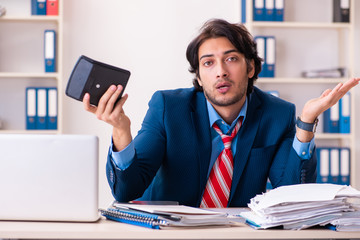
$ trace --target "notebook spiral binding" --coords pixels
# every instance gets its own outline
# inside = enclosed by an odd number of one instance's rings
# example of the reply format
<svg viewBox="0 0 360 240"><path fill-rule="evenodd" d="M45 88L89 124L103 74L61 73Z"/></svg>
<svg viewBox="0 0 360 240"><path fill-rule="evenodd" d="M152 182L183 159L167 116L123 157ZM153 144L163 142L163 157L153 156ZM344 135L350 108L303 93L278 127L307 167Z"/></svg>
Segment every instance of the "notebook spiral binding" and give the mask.
<svg viewBox="0 0 360 240"><path fill-rule="evenodd" d="M99 209L100 213L108 219L120 222L146 227L154 229L160 229L160 226L164 226L168 225L167 221L162 219L159 219L157 215L137 212L137 213L130 211L109 208L109 209L105 210L103 209Z"/></svg>

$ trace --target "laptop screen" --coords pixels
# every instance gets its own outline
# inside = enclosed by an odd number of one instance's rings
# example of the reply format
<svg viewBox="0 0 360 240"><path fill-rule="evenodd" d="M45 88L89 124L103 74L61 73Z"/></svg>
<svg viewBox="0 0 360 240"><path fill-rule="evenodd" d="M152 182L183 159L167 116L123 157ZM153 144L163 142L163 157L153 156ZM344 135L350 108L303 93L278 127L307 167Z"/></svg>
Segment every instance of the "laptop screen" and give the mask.
<svg viewBox="0 0 360 240"><path fill-rule="evenodd" d="M97 136L81 135L19 134L0 134L0 190L1 194L0 203L1 208L0 215L0 220L30 220L53 221L95 221L99 218L98 209L98 140Z"/></svg>

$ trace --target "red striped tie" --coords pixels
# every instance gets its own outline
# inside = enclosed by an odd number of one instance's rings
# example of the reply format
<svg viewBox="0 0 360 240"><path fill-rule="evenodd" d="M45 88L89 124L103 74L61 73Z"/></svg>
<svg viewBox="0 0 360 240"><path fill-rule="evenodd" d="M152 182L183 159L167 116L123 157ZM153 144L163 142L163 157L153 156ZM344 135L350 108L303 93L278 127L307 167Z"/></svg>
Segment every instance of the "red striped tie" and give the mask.
<svg viewBox="0 0 360 240"><path fill-rule="evenodd" d="M232 180L233 172L233 156L231 150L231 144L232 140L236 135L242 124L243 117L241 116L239 119L230 136L222 133L220 129L216 123L213 124L213 127L220 135L224 144L224 148L216 160L214 164L210 173L209 177L203 196L200 206L202 208L223 208L227 207L228 202L229 198Z"/></svg>

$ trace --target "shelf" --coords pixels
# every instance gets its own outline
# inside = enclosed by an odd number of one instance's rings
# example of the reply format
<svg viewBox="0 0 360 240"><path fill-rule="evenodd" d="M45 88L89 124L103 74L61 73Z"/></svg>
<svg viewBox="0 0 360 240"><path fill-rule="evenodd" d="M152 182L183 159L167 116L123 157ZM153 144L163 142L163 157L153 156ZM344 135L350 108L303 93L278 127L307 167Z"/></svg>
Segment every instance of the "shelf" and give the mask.
<svg viewBox="0 0 360 240"><path fill-rule="evenodd" d="M254 21L250 24L254 27L259 28L314 28L321 29L325 28L329 29L333 28L334 29L346 29L351 27L351 23L335 23L307 22L274 22L258 21Z"/></svg>
<svg viewBox="0 0 360 240"><path fill-rule="evenodd" d="M11 72L0 72L0 78L56 78L56 80L59 76L59 74L57 73L29 73L23 72L25 73Z"/></svg>
<svg viewBox="0 0 360 240"><path fill-rule="evenodd" d="M351 134L347 134L331 133L316 133L315 135L315 139L325 139L338 140L336 139L341 140L346 140L346 139L350 140L352 137L352 135Z"/></svg>
<svg viewBox="0 0 360 240"><path fill-rule="evenodd" d="M55 22L59 21L59 16L47 16L43 15L45 16L4 16L0 17L0 22L3 21L29 21L40 22L55 21Z"/></svg>
<svg viewBox="0 0 360 240"><path fill-rule="evenodd" d="M339 66L346 67L348 73L348 77L336 78L316 78L288 77L289 76L301 76L299 72L304 66L323 69L316 66L315 59L311 58L314 62L313 64L300 58L298 69L292 66L289 70L279 75L282 77L266 78L259 78L255 83L261 88L273 90L278 90L280 95L284 92L289 101L295 104L301 104L306 100L303 95L309 95L323 87L328 87L342 83L353 77L355 52L354 47L355 42L354 38L355 34L355 0L350 2L350 22L335 22L327 21L323 18L313 18L313 16L308 16L297 22L293 20L279 22L257 21L253 21L253 0L246 0L246 21L245 25L252 35L270 35L279 36L279 54L274 57L280 57L283 64L299 56L306 57L306 52L302 53L300 49L296 49L297 46L304 46L304 50L309 51L316 50L312 56L310 53L309 57L319 57L319 59L334 56L338 58L333 61L329 61L323 66ZM351 133L345 134L316 132L315 137L316 145L327 147L344 147L350 149L350 184L356 188L360 185L356 152L355 121L356 113L355 94L351 94L350 113L351 111ZM317 1L304 1L308 4L301 7L302 13L307 13L307 8L316 5L316 9L322 9L322 4ZM293 11L297 11L295 2L299 3L303 1L291 1L289 0L289 4ZM325 7L329 12L333 4L333 0L327 0ZM319 46L323 49L328 48L329 54L317 52ZM297 34L304 37L304 42L296 40ZM328 12L321 15L328 14L326 20L333 15ZM304 94L305 89L309 89L309 94ZM291 19L297 19L296 15L291 15ZM329 49L330 43L335 46ZM286 64L281 66L286 70ZM292 59L292 52L296 53ZM312 42L317 44L312 46ZM312 39L313 35L317 38ZM300 90L301 94L296 93ZM316 19L322 19L317 22ZM281 61L274 61L277 63Z"/></svg>
<svg viewBox="0 0 360 240"><path fill-rule="evenodd" d="M61 133L57 130L0 130L0 134L58 134Z"/></svg>
<svg viewBox="0 0 360 240"><path fill-rule="evenodd" d="M338 83L344 82L348 80L348 78L260 78L255 82L260 83L286 83L291 84L295 83L308 84L317 84Z"/></svg>

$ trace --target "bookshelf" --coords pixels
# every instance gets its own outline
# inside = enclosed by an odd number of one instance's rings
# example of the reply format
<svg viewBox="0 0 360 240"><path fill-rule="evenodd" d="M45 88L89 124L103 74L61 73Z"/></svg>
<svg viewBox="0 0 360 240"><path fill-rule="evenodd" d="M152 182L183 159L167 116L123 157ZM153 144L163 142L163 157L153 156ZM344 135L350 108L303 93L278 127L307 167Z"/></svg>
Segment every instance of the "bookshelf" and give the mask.
<svg viewBox="0 0 360 240"><path fill-rule="evenodd" d="M59 12L58 16L38 15L31 15L31 0L3 0L0 4L6 8L6 15L0 17L0 30L1 34L0 39L0 100L3 104L0 108L0 120L2 123L0 130L0 134L14 133L57 134L62 132L62 85L63 37L63 1L58 1ZM25 99L26 87L57 87L57 130L26 130L26 108ZM56 32L56 72L52 73L45 72L44 61L44 30L53 28Z"/></svg>
<svg viewBox="0 0 360 240"><path fill-rule="evenodd" d="M253 21L253 0L242 0L246 2L245 20L244 24L253 36L270 35L276 37L276 55L275 78L259 78L255 84L264 90L278 90L280 97L296 104L297 112L298 116L302 108L306 101L312 98L320 96L323 90L334 87L338 83L343 82L354 76L354 64L355 0L350 0L350 21L347 23L332 22L332 8L333 0L320 0L316 1L306 0L284 0L284 21L280 22L270 21ZM355 124L355 119L356 113L354 91L351 89L351 130L349 134L323 133L323 125L322 116L319 117L320 121L315 136L315 141L317 146L346 147L350 149L350 182L353 187L359 188L360 184L357 180L356 173ZM347 78L305 78L301 77L301 71L306 70L325 69L339 66L346 67L347 71ZM328 55L332 56L327 59Z"/></svg>

